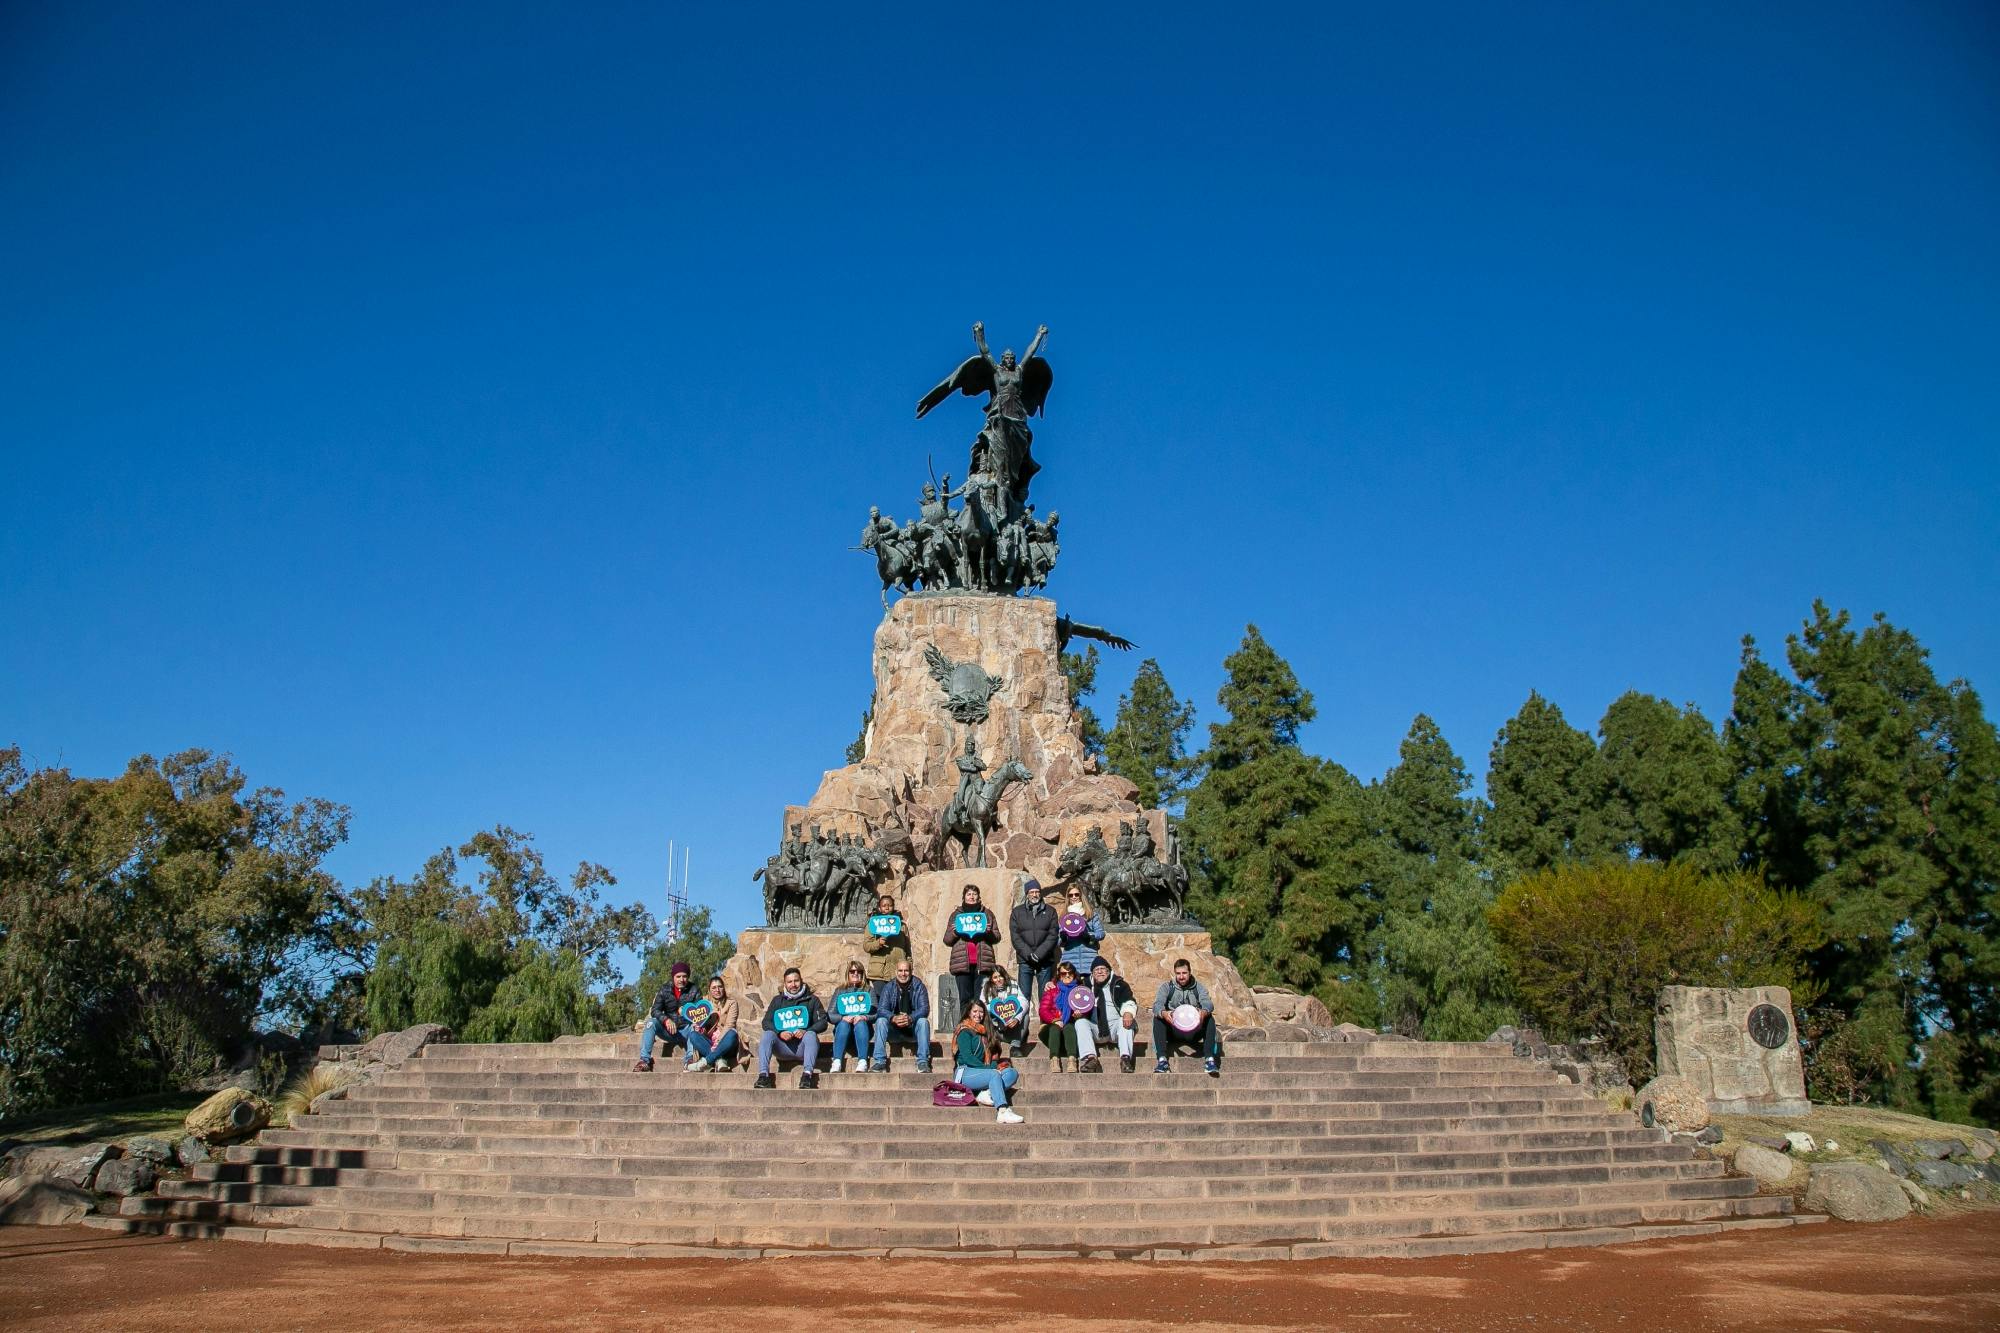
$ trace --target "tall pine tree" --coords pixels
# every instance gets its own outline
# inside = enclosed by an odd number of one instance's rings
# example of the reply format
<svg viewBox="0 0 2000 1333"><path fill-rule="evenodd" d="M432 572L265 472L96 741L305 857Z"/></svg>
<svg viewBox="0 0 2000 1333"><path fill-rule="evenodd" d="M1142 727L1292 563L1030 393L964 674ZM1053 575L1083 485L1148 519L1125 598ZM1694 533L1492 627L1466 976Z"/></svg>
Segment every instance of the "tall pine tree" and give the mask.
<svg viewBox="0 0 2000 1333"><path fill-rule="evenodd" d="M1704 870L1726 870L1737 863L1740 838L1729 803L1731 780L1729 758L1714 728L1693 704L1679 710L1666 700L1633 691L1612 702L1600 724L1601 756L1607 782L1607 819L1620 851L1663 862L1685 858Z"/></svg>
<svg viewBox="0 0 2000 1333"><path fill-rule="evenodd" d="M1192 881L1188 905L1252 984L1283 984L1317 994L1339 1018L1370 1023L1376 1007L1365 977L1365 938L1374 914L1370 900L1375 854L1362 786L1340 766L1304 753L1298 745L1298 729L1315 715L1311 697L1253 624L1239 649L1224 661L1228 676L1218 695L1226 720L1211 725L1202 781L1188 796L1183 826Z"/></svg>
<svg viewBox="0 0 2000 1333"><path fill-rule="evenodd" d="M1101 757L1105 754L1106 732L1098 715L1085 701L1096 689L1096 677L1100 662L1100 655L1095 645L1090 645L1084 653L1064 652L1060 654L1058 665L1070 687L1073 710L1080 723L1082 742L1086 753Z"/></svg>
<svg viewBox="0 0 2000 1333"><path fill-rule="evenodd" d="M1843 1058L1869 1073L1871 1099L1910 1106L1927 1097L1933 1109L1990 1119L2000 1115L1999 952L1992 940L2000 873L2000 742L1969 685L1939 683L1918 640L1880 616L1858 634L1847 615L1815 602L1812 619L1786 641L1791 683L1746 647L1728 738L1737 808L1749 846L1775 881L1808 894L1824 912L1827 942L1811 960L1828 1002L1847 1019L1839 1040ZM1917 1047L1935 1043L1938 1059L1917 1072Z"/></svg>
<svg viewBox="0 0 2000 1333"><path fill-rule="evenodd" d="M1138 785L1140 805L1148 808L1174 805L1193 768L1185 750L1185 739L1193 724L1194 707L1177 699L1155 659L1142 661L1129 693L1121 696L1114 724L1104 743L1109 769Z"/></svg>
<svg viewBox="0 0 2000 1333"><path fill-rule="evenodd" d="M1384 1020L1401 1031L1435 1040L1479 1040L1513 1018L1504 968L1485 918L1493 890L1475 862L1480 810L1468 793L1472 778L1430 717L1418 714L1401 746L1399 762L1370 790L1383 857L1376 887L1381 910L1371 951Z"/></svg>
<svg viewBox="0 0 2000 1333"><path fill-rule="evenodd" d="M1601 757L1589 735L1568 725L1560 709L1533 691L1518 712L1500 730L1492 747L1487 787L1491 808L1486 827L1490 866L1501 879L1538 870L1563 860L1598 860L1614 851L1614 840L1606 815L1607 781Z"/></svg>

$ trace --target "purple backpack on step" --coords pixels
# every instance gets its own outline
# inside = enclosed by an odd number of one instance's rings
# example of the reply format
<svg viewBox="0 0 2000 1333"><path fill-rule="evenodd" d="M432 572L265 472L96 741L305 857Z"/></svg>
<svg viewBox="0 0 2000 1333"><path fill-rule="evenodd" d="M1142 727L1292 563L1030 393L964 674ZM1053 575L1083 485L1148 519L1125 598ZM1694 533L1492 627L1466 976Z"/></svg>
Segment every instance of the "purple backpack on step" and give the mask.
<svg viewBox="0 0 2000 1333"><path fill-rule="evenodd" d="M973 1091L964 1085L950 1080L942 1080L935 1085L933 1091L933 1105L939 1107L965 1107L975 1104L976 1096Z"/></svg>

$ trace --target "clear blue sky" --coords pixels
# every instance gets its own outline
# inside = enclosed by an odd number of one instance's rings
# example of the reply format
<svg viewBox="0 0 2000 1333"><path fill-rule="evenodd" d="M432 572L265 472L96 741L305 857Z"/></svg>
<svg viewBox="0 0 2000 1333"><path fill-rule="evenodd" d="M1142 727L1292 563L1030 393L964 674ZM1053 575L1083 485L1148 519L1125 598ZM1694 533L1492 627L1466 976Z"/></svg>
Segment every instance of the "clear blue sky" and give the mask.
<svg viewBox="0 0 2000 1333"><path fill-rule="evenodd" d="M412 872L430 850L500 821L535 833L554 866L600 859L657 909L668 837L693 845L694 888L733 930L758 910L749 875L856 731L879 610L870 560L850 551L871 502L907 517L930 456L960 472L977 410L963 399L918 424L913 401L965 354L972 319L1017 348L1044 321L1058 381L1037 438L1037 501L1065 516L1056 600L1142 645L1104 673L1105 717L1144 654L1213 721L1221 661L1254 620L1319 699L1306 744L1372 778L1422 709L1481 773L1494 732L1535 687L1588 727L1629 687L1725 713L1741 634L1777 650L1817 597L1912 628L1942 673L2000 690L2000 22L1992 5L1492 6L1124 7L18 4L0 7L0 729L36 762L107 775L138 751L227 750L256 780L354 807L342 878Z"/></svg>

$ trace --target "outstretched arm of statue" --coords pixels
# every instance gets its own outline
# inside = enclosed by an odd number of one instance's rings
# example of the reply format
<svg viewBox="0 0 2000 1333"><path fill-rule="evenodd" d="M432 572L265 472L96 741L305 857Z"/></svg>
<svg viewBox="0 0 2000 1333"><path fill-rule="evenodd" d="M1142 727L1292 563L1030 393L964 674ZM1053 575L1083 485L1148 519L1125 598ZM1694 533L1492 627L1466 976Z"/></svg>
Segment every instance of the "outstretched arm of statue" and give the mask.
<svg viewBox="0 0 2000 1333"><path fill-rule="evenodd" d="M972 330L974 342L979 352L988 362L992 362L993 359L984 337L984 328L983 321L974 323Z"/></svg>
<svg viewBox="0 0 2000 1333"><path fill-rule="evenodd" d="M1037 356L1048 334L1048 326L1040 325L1022 360L1024 362Z"/></svg>

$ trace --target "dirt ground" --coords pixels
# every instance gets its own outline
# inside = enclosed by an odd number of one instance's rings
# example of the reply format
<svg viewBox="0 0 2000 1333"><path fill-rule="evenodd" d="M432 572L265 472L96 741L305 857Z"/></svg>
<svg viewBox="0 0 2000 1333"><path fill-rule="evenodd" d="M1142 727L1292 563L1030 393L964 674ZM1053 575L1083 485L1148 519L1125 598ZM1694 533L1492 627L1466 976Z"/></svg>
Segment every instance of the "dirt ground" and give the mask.
<svg viewBox="0 0 2000 1333"><path fill-rule="evenodd" d="M323 1329L329 1326L486 1330L597 1327L928 1329L943 1326L1119 1329L1151 1327L1549 1329L1949 1330L2000 1327L2000 1212L1872 1226L1839 1224L1627 1246L1422 1260L1173 1265L1116 1262L820 1259L733 1262L576 1260L441 1256L130 1237L82 1228L0 1227L0 1327L11 1329Z"/></svg>

